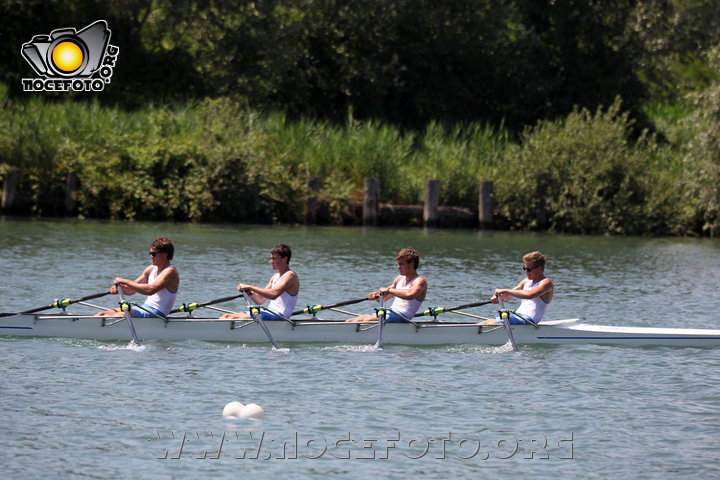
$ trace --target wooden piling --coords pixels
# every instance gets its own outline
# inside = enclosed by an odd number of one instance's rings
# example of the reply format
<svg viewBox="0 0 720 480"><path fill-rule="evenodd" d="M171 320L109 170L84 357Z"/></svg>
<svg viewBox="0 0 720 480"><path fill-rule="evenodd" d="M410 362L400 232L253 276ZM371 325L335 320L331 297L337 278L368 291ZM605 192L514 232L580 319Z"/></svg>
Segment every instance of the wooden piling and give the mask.
<svg viewBox="0 0 720 480"><path fill-rule="evenodd" d="M436 179L428 179L425 184L424 204L423 217L423 225L426 227L432 227L437 226L439 218L439 213L438 209L440 192L440 182Z"/></svg>
<svg viewBox="0 0 720 480"><path fill-rule="evenodd" d="M14 207L16 196L16 190L20 173L19 168L11 168L4 179L3 186L3 190L1 208L3 212L8 212Z"/></svg>
<svg viewBox="0 0 720 480"><path fill-rule="evenodd" d="M379 179L373 178L364 178L363 201L363 225L369 226L373 226L377 225L380 187Z"/></svg>
<svg viewBox="0 0 720 480"><path fill-rule="evenodd" d="M493 211L494 207L493 202L493 182L489 181L484 181L480 183L479 190L478 217L480 229L488 229L493 228Z"/></svg>
<svg viewBox="0 0 720 480"><path fill-rule="evenodd" d="M543 230L547 229L548 221L546 208L547 186L543 183L539 183L537 187L537 198L536 221L538 230Z"/></svg>
<svg viewBox="0 0 720 480"><path fill-rule="evenodd" d="M305 225L317 225L317 213L318 203L317 194L320 188L320 177L312 176L308 177L306 185L307 185L309 192L306 202L305 211Z"/></svg>
<svg viewBox="0 0 720 480"><path fill-rule="evenodd" d="M77 201L75 195L79 187L79 181L78 176L75 172L71 172L67 174L66 189L66 195L64 204L65 210L66 215L71 216L75 216L77 209Z"/></svg>

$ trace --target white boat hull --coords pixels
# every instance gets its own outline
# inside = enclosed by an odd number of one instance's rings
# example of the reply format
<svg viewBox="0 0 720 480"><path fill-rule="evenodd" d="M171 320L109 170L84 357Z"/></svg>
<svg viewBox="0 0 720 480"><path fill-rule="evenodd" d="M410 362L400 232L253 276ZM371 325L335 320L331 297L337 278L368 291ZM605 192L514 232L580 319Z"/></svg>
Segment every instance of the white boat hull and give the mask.
<svg viewBox="0 0 720 480"><path fill-rule="evenodd" d="M612 344L633 345L720 346L720 330L605 326L581 323L576 319L543 322L539 328L526 325L512 325L512 331L517 344ZM123 317L103 317L60 315L18 315L0 318L0 336L62 337L104 340L130 340L131 333ZM191 339L210 341L248 343L268 343L268 338L259 325L252 321L235 321L192 317L188 318L173 318L168 321L152 318L136 318L133 323L141 340L156 340L179 341ZM384 325L383 340L385 344L426 345L467 344L502 345L508 341L503 327L463 323L421 322L416 325L405 323L389 323ZM362 324L326 321L312 321L300 320L291 322L269 321L265 322L277 342L281 344L317 342L347 344L374 344L377 339L377 323Z"/></svg>

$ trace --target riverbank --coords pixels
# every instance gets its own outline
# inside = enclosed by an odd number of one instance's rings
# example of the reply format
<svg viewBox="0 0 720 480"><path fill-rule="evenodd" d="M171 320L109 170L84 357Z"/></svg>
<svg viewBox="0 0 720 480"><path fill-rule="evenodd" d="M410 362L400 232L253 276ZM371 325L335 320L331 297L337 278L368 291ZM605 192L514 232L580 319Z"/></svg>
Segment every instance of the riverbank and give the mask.
<svg viewBox="0 0 720 480"><path fill-rule="evenodd" d="M493 181L494 216L503 229L580 233L675 235L718 235L720 231L720 204L716 186L720 177L713 155L716 141L709 131L715 124L705 118L717 105L707 101L704 108L661 109L648 112L658 126L658 135L633 133L633 124L619 102L596 111L577 110L563 119L541 122L515 139L505 131L477 124L453 127L431 124L422 134L402 131L388 125L350 120L343 126L312 120L288 120L283 114L253 112L226 98L129 111L80 102L13 101L3 94L0 118L0 178L7 198L8 180L14 175L14 201L4 211L13 215L207 222L304 224L308 196L317 198L320 224L358 224L357 207L361 202L364 178L377 178L381 186L379 201L387 205L421 205L426 179L440 180L439 205L467 210L477 219L478 187L482 181ZM314 192L308 185L309 177L317 177L320 186Z"/></svg>

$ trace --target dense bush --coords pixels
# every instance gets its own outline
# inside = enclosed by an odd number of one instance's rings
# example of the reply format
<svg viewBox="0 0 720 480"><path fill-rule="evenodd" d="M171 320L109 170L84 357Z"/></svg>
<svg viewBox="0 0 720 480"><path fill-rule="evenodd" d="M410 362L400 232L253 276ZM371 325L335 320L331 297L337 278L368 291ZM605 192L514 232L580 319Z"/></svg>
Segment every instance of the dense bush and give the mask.
<svg viewBox="0 0 720 480"><path fill-rule="evenodd" d="M12 47L0 52L0 180L14 167L21 168L19 214L62 215L65 210L65 179L70 172L78 175L81 187L76 193L78 215L87 217L255 222L301 222L309 175L321 177L320 200L326 204L331 222L344 222L359 197L364 176L381 179L382 202L419 203L428 177L441 180L441 204L476 207L478 181L495 180L497 210L511 228L603 233L720 234L719 56L720 12L715 1L617 0L611 6L592 0L538 1L459 0L451 2L416 0L383 1L261 0L255 2L180 0L70 1L0 0L4 42ZM120 53L111 84L101 93L20 93L20 79L33 73L17 49L34 36L67 26L81 27L99 19L107 20Z"/></svg>
<svg viewBox="0 0 720 480"><path fill-rule="evenodd" d="M558 231L625 233L640 233L657 230L659 225L646 225L645 207L651 183L642 181L642 177L657 174L648 164L647 138L643 137L633 145L629 139L632 123L617 102L606 110L600 109L594 113L584 109L575 111L562 121L544 122L526 131L520 144L510 148L506 156L506 165L513 166L498 187L498 202L515 228L548 229Z"/></svg>
<svg viewBox="0 0 720 480"><path fill-rule="evenodd" d="M693 126L689 128L694 134L687 147L687 153L684 159L685 183L686 187L685 203L689 212L695 214L700 230L704 233L716 236L720 235L720 134L720 82L716 82L698 94L692 96L696 107L695 112L686 119ZM720 72L720 44L710 54L710 63L715 70Z"/></svg>
<svg viewBox="0 0 720 480"><path fill-rule="evenodd" d="M718 120L720 109L720 94L715 86L697 98L697 109L656 109L648 114L662 126L663 142L646 133L636 137L634 125L619 101L598 110L577 109L564 119L540 122L514 141L505 131L474 124L451 129L433 123L420 135L407 133L391 126L348 118L345 127L321 121L289 120L282 114L259 114L232 100L220 99L146 108L131 113L93 103L47 103L37 99L18 102L4 96L0 124L0 178L13 166L23 171L20 190L35 214L62 214L67 173L76 172L82 185L76 195L79 216L128 219L165 219L187 221L302 222L308 176L321 177L320 200L329 206L331 222L341 223L360 196L364 177L380 178L383 201L393 203L421 203L425 179L441 179L441 204L475 208L478 184L482 179L495 181L497 209L512 228L588 233L637 234L718 234L720 225Z"/></svg>

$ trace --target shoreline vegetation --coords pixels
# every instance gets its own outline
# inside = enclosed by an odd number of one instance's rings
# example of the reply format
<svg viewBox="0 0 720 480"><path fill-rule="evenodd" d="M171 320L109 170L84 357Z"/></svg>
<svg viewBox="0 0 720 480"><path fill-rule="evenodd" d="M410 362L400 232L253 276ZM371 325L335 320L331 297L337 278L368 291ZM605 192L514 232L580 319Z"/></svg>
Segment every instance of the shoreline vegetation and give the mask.
<svg viewBox="0 0 720 480"><path fill-rule="evenodd" d="M129 0L119 3L90 0L55 2L0 0L7 50L0 53L0 175L5 215L281 224L304 223L308 196L316 196L318 224L356 224L366 177L379 180L379 203L391 211L417 212L428 179L439 181L439 204L478 219L480 185L492 184L493 226L500 229L619 235L720 236L720 13L714 0L621 0L609 8L602 2L479 1L445 2L372 0L342 3L308 0L184 2ZM62 27L79 28L104 18L119 52L110 83L102 92L23 92L21 80L33 72L18 50L28 41Z"/></svg>
<svg viewBox="0 0 720 480"><path fill-rule="evenodd" d="M67 178L72 172L78 184L71 200L76 217L89 218L254 223L303 223L309 176L318 176L321 185L316 197L323 213L317 221L322 224L357 224L364 177L379 178L381 186L380 202L394 205L421 204L425 180L440 180L440 205L477 209L479 182L492 180L497 228L593 234L720 235L720 147L719 132L720 94L713 88L683 108L660 107L647 111L659 132L634 134L634 125L619 100L594 112L577 109L563 119L539 122L516 138L506 131L474 123L450 128L432 122L421 135L377 122L349 119L341 126L318 120L289 120L281 113L261 114L228 97L150 107L130 112L92 102L52 102L38 98L12 100L0 89L0 181L6 178L13 167L19 169L14 215L65 216Z"/></svg>

